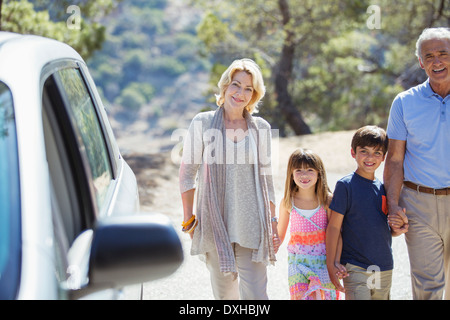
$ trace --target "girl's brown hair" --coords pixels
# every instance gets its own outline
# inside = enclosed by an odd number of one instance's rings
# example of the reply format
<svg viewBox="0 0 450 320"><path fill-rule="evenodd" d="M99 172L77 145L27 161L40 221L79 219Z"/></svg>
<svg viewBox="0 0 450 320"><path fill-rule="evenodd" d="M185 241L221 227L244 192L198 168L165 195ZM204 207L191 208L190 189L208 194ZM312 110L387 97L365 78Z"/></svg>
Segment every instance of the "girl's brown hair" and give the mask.
<svg viewBox="0 0 450 320"><path fill-rule="evenodd" d="M318 179L315 188L315 192L318 198L319 204L328 207L329 197L331 192L328 186L325 169L322 161L319 156L309 149L303 149L301 148L294 151L291 155L288 162L284 195L282 202L289 211L292 209L292 200L294 195L298 190L298 186L294 183L293 173L295 169L306 168L312 168L318 171Z"/></svg>

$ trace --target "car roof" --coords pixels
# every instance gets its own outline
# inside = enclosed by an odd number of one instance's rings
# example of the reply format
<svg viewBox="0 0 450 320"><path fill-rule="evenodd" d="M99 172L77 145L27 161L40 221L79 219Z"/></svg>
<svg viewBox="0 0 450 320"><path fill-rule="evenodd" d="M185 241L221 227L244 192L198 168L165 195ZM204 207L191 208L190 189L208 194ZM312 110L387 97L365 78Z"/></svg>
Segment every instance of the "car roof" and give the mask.
<svg viewBox="0 0 450 320"><path fill-rule="evenodd" d="M78 53L68 45L62 42L52 39L40 36L27 34L21 34L10 32L0 31L0 50L3 50L6 45L12 45L19 49L19 47L26 48L33 48L45 52L50 53L56 50L60 53L64 52L73 58L77 58L82 60ZM68 53L71 51L71 54Z"/></svg>
<svg viewBox="0 0 450 320"><path fill-rule="evenodd" d="M61 59L73 59L79 61L83 61L82 57L72 48L67 44L51 39L39 36L31 35L23 35L15 33L5 32L0 32L0 80L6 82L14 78L14 75L20 74L23 78L24 75L35 76L40 76L43 67L50 62Z"/></svg>
<svg viewBox="0 0 450 320"><path fill-rule="evenodd" d="M5 42L11 39L15 38L20 37L20 34L13 33L9 32L1 32L0 35L0 46Z"/></svg>

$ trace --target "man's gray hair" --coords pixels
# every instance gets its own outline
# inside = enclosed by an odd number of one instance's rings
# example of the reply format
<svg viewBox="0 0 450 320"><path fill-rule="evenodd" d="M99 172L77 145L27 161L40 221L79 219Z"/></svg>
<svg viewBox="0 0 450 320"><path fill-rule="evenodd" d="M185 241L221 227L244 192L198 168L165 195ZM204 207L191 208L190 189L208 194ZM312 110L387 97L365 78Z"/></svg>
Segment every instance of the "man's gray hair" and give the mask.
<svg viewBox="0 0 450 320"><path fill-rule="evenodd" d="M419 37L416 43L416 51L415 53L418 58L421 58L421 46L423 41L435 39L441 39L439 40L445 39L450 40L450 28L440 27L436 28L426 28Z"/></svg>

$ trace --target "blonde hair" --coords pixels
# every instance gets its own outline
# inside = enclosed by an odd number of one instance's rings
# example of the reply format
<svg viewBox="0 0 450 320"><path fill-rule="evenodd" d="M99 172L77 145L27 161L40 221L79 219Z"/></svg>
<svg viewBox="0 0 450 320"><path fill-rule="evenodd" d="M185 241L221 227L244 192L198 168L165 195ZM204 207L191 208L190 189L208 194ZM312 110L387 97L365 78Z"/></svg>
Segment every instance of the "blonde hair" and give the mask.
<svg viewBox="0 0 450 320"><path fill-rule="evenodd" d="M251 59L244 58L244 59L235 60L227 69L222 75L220 81L218 82L218 86L220 93L216 97L216 104L220 107L224 104L225 96L225 92L232 81L233 77L236 72L243 71L252 76L252 84L254 92L252 98L247 106L245 107L250 114L257 112L257 108L258 104L265 94L265 88L263 79L260 67Z"/></svg>
<svg viewBox="0 0 450 320"><path fill-rule="evenodd" d="M322 161L319 156L309 149L303 149L301 148L294 151L291 155L288 162L284 195L282 202L289 211L292 209L292 200L295 194L298 190L298 186L294 183L293 173L295 169L306 168L312 168L318 171L318 177L315 188L315 192L319 200L319 204L328 207L328 202L331 192L328 186L325 169Z"/></svg>

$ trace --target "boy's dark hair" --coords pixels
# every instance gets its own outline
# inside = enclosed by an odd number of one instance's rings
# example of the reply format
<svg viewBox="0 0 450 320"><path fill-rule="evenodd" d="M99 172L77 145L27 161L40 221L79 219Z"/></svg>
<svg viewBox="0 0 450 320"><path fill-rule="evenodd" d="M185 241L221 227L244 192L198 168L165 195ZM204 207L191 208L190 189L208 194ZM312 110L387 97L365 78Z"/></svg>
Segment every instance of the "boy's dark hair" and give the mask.
<svg viewBox="0 0 450 320"><path fill-rule="evenodd" d="M358 146L362 148L367 146L372 147L378 148L382 150L383 154L386 154L388 149L389 140L385 130L377 126L368 125L370 126L365 126L357 130L353 137L352 141L351 146L355 153Z"/></svg>

